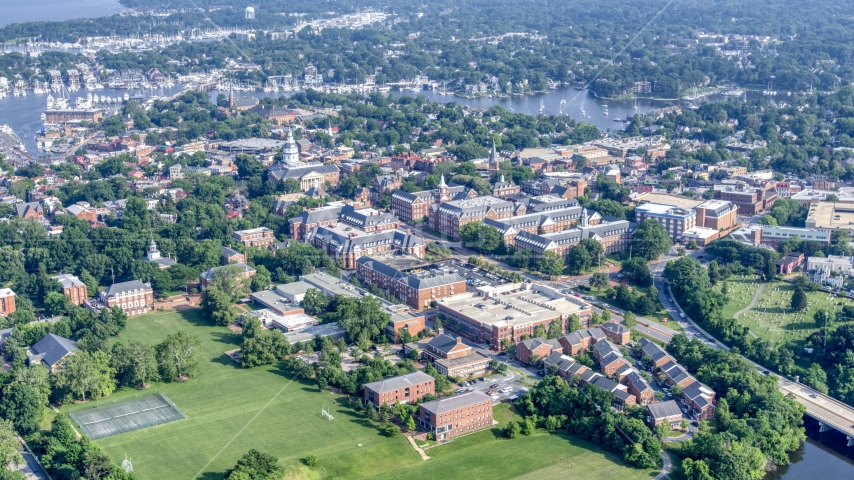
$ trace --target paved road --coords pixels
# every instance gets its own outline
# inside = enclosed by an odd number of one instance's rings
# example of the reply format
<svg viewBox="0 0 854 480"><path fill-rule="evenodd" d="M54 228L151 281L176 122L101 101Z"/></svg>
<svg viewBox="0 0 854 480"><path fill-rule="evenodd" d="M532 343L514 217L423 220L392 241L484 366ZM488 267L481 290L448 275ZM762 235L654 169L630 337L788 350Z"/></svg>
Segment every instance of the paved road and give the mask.
<svg viewBox="0 0 854 480"><path fill-rule="evenodd" d="M49 480L49 478L30 451L28 446L22 441L25 448L21 453L26 463L18 466L18 471L24 474L25 478L28 480Z"/></svg>
<svg viewBox="0 0 854 480"><path fill-rule="evenodd" d="M766 283L761 283L757 291L750 304L746 308L739 311L734 314L734 319L739 319L740 315L752 309L758 301L758 300L766 285ZM751 330L749 330L750 335L754 338L758 338L758 335Z"/></svg>
<svg viewBox="0 0 854 480"><path fill-rule="evenodd" d="M664 449L661 452L662 457L663 465L662 471L653 479L656 480L661 480L667 477L672 471L672 464L670 458L668 454Z"/></svg>

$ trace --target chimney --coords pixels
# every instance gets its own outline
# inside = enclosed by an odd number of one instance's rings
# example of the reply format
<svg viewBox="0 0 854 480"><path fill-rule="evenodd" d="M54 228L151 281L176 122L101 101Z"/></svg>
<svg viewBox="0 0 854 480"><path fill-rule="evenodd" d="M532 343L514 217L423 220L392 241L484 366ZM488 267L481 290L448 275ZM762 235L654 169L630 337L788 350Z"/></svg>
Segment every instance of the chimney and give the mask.
<svg viewBox="0 0 854 480"><path fill-rule="evenodd" d="M439 335L444 334L444 328L440 328L436 329L436 334Z"/></svg>
<svg viewBox="0 0 854 480"><path fill-rule="evenodd" d="M406 233L407 236L411 235L411 229L407 228Z"/></svg>
<svg viewBox="0 0 854 480"><path fill-rule="evenodd" d="M456 336L456 344L458 345L462 344L462 339L459 335L457 338Z"/></svg>

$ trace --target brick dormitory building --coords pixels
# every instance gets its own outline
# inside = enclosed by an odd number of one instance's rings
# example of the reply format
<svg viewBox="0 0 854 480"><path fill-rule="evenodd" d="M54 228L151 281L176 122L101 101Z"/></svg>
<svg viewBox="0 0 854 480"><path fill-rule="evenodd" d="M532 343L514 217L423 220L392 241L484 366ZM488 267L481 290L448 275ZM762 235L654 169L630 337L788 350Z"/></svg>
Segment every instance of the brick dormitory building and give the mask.
<svg viewBox="0 0 854 480"><path fill-rule="evenodd" d="M434 434L437 441L442 442L458 436L493 426L493 405L492 398L478 390L471 392L422 403L419 407L418 422L420 427Z"/></svg>
<svg viewBox="0 0 854 480"><path fill-rule="evenodd" d="M417 371L412 373L365 384L363 388L363 398L366 403L372 404L376 409L385 404L390 405L397 403L414 403L426 395L435 395L435 379L423 372Z"/></svg>
<svg viewBox="0 0 854 480"><path fill-rule="evenodd" d="M364 256L356 260L356 271L357 277L363 284L376 286L415 309L420 309L431 306L431 303L440 299L466 292L466 280L458 274L439 269L427 270L423 269L430 264L416 257L405 255L386 255L372 257Z"/></svg>

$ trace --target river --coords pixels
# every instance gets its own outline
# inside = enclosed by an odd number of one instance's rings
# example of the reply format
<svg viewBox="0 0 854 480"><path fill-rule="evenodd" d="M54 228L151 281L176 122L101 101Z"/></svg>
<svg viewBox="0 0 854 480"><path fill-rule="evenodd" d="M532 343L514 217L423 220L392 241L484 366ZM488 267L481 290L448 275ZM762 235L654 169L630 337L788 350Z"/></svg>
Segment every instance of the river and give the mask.
<svg viewBox="0 0 854 480"><path fill-rule="evenodd" d="M514 112L535 115L540 112L541 105L545 115L565 114L577 120L592 123L604 132L620 129L623 125L613 120L667 105L683 103L648 99L601 100L596 98L588 91L569 88L561 88L540 94L520 97L468 99L445 95L432 91L419 92L430 100L444 103L453 102L475 108L488 108L496 104ZM97 17L119 12L124 9L116 0L43 0L36 2L25 0L1 0L2 4L0 19L0 27L13 23L44 20L61 20ZM810 440L792 455L792 464L766 476L764 480L806 480L840 478L854 478L854 463L826 450ZM40 114L45 110L47 94L37 95L30 91L26 97L8 97L0 100L0 125L8 124L21 138L30 154L38 156L34 136L41 126ZM104 90L93 91L99 95L122 96L126 91ZM241 93L259 98L275 95L262 92L251 94ZM169 95L180 91L181 87L177 86L160 94ZM714 95L708 101L719 101L727 98L720 95ZM82 89L73 96L87 97L87 91ZM395 92L394 96L414 95L414 92L399 93ZM214 101L218 92L211 92L211 96ZM753 98L756 93L748 92L748 98ZM606 115L604 105L609 109Z"/></svg>
<svg viewBox="0 0 854 480"><path fill-rule="evenodd" d="M15 23L20 23L36 21L60 21L81 18L95 18L120 12L127 9L116 0L1 0L0 5L0 27Z"/></svg>

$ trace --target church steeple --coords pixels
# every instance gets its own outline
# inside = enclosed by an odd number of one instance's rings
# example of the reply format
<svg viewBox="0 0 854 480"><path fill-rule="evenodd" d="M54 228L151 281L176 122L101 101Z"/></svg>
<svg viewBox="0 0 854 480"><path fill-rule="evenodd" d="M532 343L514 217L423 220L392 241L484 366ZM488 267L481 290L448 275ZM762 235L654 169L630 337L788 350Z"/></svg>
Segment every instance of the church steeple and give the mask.
<svg viewBox="0 0 854 480"><path fill-rule="evenodd" d="M492 172L497 172L499 169L499 163L495 140L493 136L492 148L489 159L488 164L488 170Z"/></svg>
<svg viewBox="0 0 854 480"><path fill-rule="evenodd" d="M434 198L435 202L438 203L450 200L449 191L447 184L445 182L444 175L441 175L439 184L435 193Z"/></svg>
<svg viewBox="0 0 854 480"><path fill-rule="evenodd" d="M586 208L582 208L581 225L583 227L587 227L588 225L589 220Z"/></svg>

